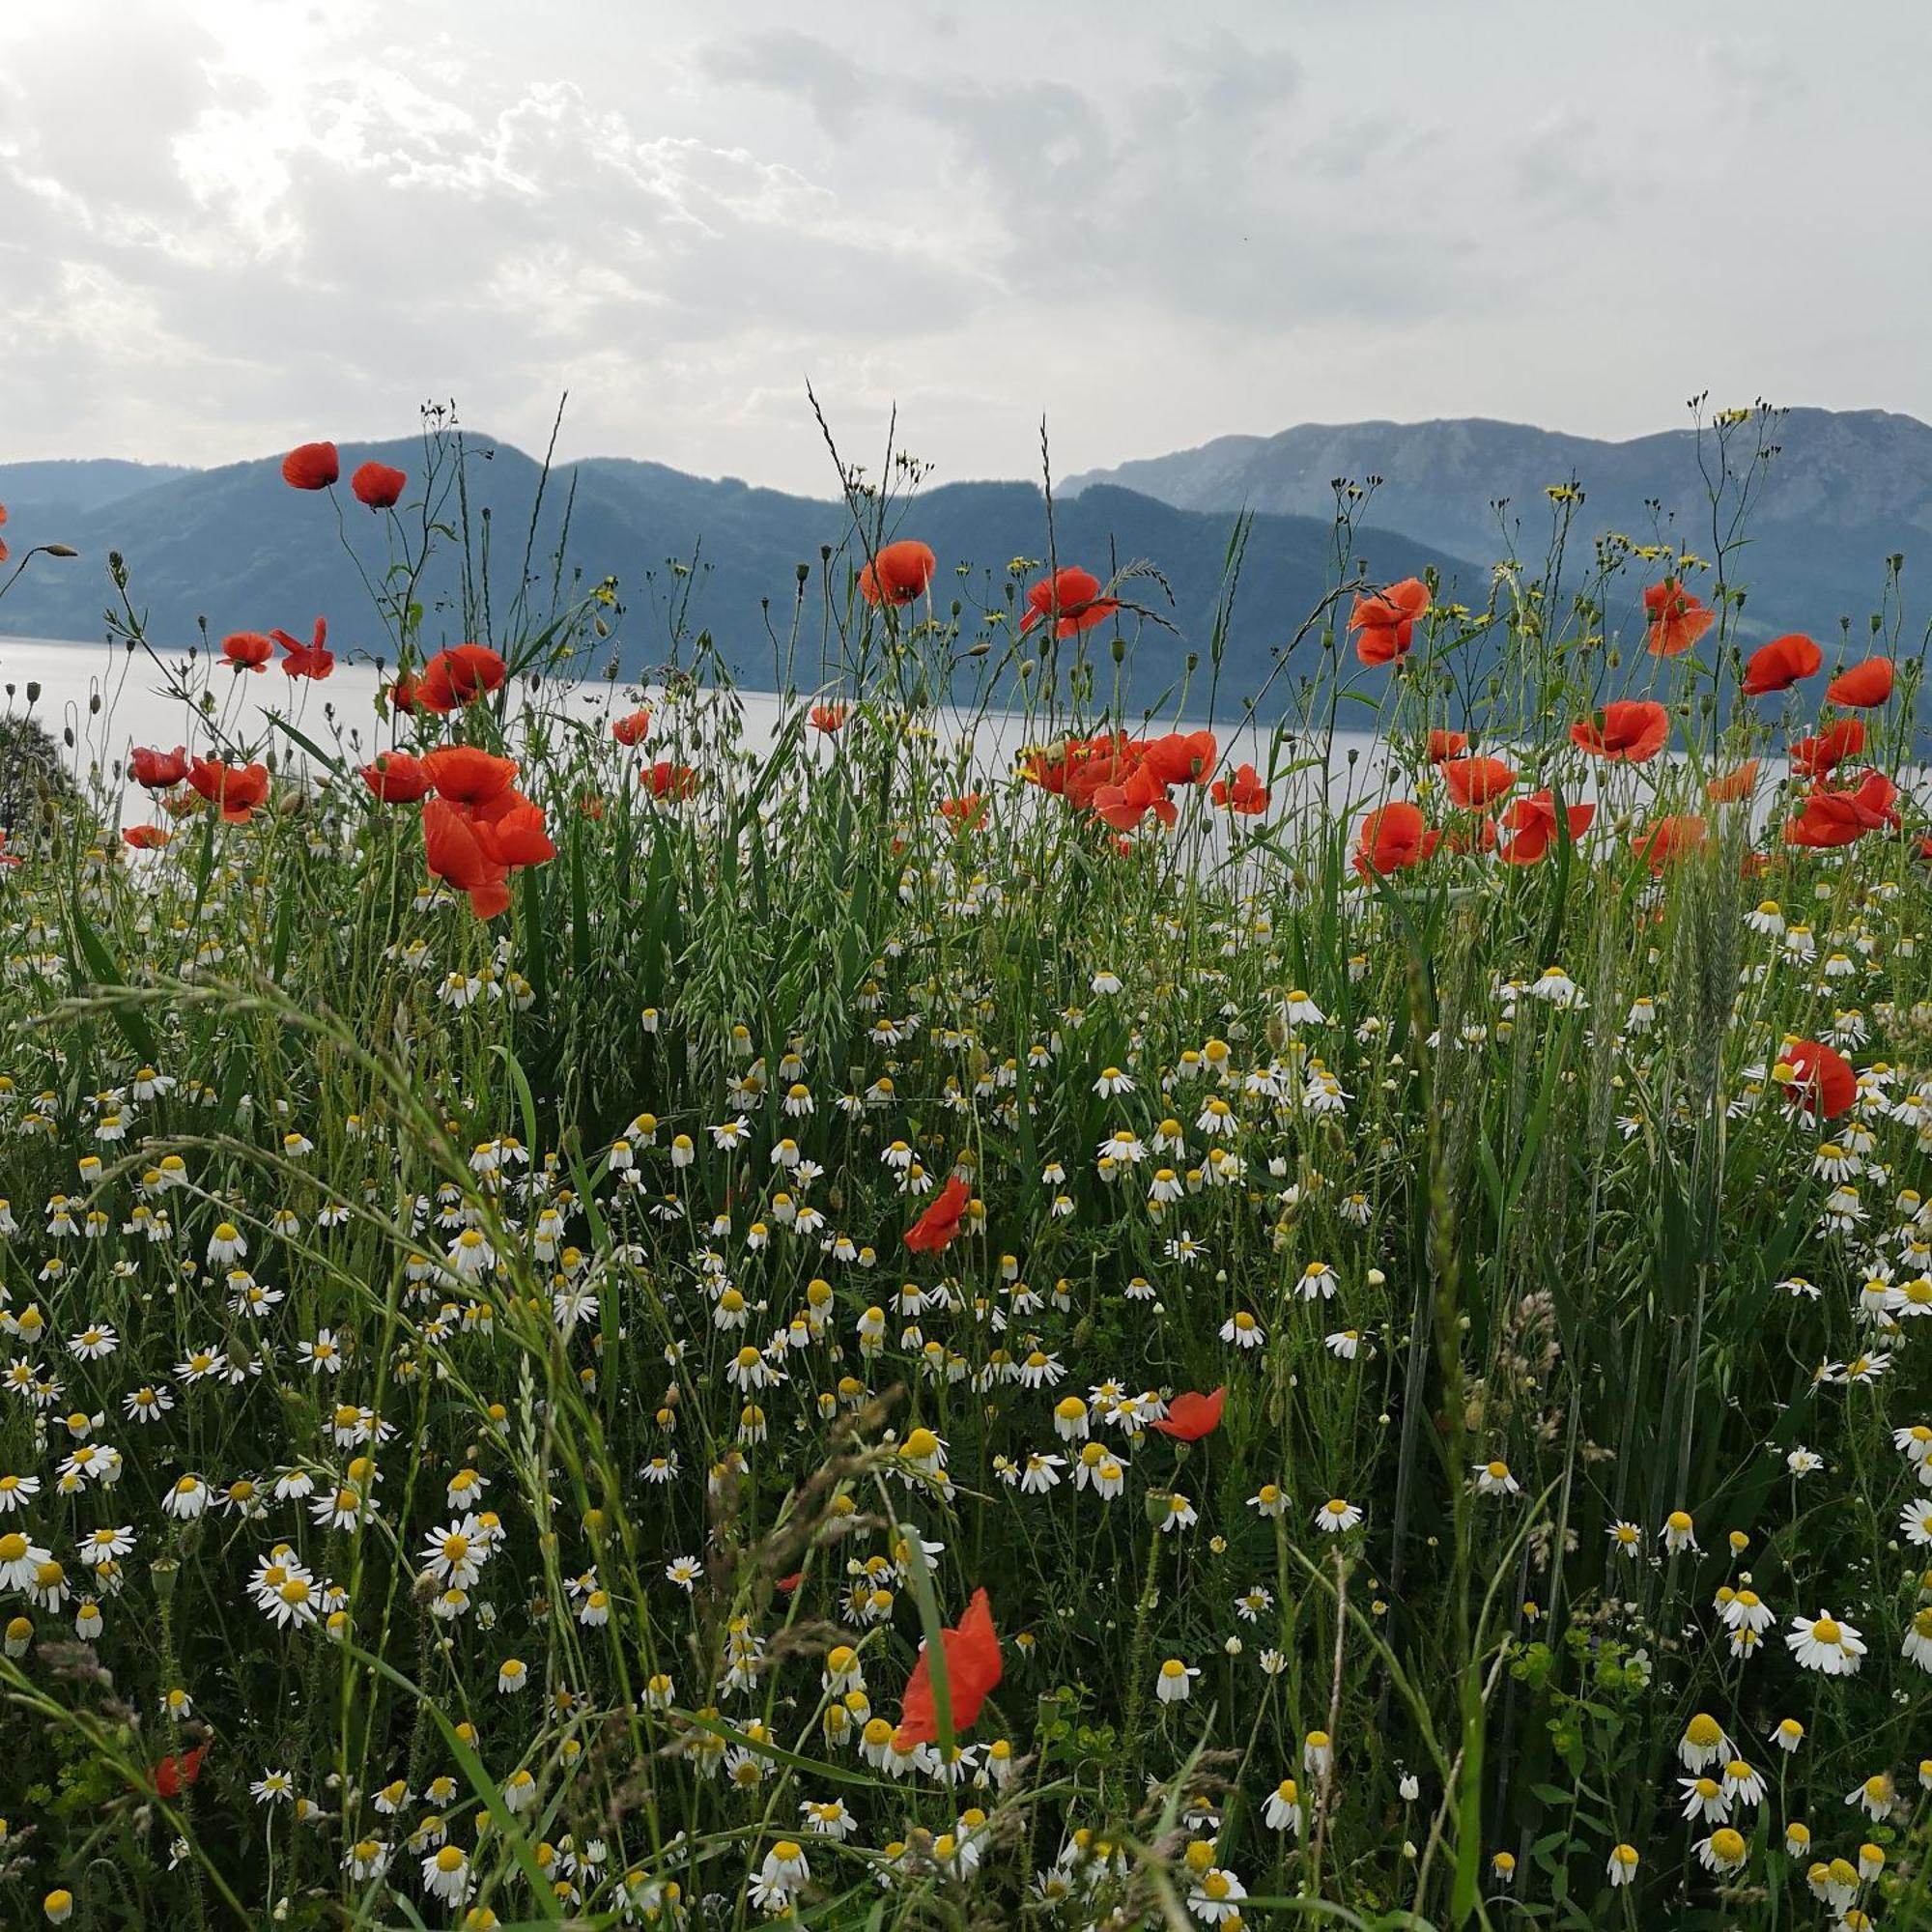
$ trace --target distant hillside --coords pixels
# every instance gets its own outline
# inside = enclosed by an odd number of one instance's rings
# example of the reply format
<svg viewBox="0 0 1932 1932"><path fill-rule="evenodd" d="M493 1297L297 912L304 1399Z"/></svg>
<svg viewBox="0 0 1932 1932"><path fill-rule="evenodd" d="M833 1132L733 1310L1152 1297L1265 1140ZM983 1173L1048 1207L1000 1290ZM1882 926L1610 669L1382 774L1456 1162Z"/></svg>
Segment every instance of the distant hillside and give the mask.
<svg viewBox="0 0 1932 1932"><path fill-rule="evenodd" d="M1613 443L1488 419L1304 425L1268 437L1231 435L1190 449L1071 477L1068 494L1102 484L1126 487L1187 510L1229 513L1243 506L1287 515L1326 516L1332 503L1331 479L1381 477L1371 511L1376 522L1458 554L1489 560L1503 547L1495 500L1507 498L1521 555L1540 556L1550 525L1545 487L1577 479L1587 496L1580 521L1585 537L1613 528L1647 541L1656 527L1655 498L1683 540L1709 555L1710 519L1694 432L1687 429ZM1793 409L1785 416L1747 533L1753 541L1740 574L1752 590L1746 616L1769 628L1829 635L1843 616L1859 626L1882 594L1887 555L1904 554L1907 608L1922 614L1932 606L1932 427L1900 413Z"/></svg>
<svg viewBox="0 0 1932 1932"><path fill-rule="evenodd" d="M72 495L38 497L21 466L0 467L14 549L52 539L76 545L82 559L30 570L0 609L0 630L22 637L99 639L108 593L106 553L119 550L130 566L133 596L156 643L190 643L204 615L213 635L278 625L299 633L326 612L338 648L381 646L367 593L340 545L328 504L280 482L277 457L173 477L76 510ZM774 667L762 599L781 633L797 591L797 565L818 571L820 545L846 546L845 562L860 560L842 505L689 475L651 463L597 458L554 472L545 493L532 566L547 589L566 499L575 484L566 562L591 582L616 575L629 611L614 639L632 675L664 656L668 560L701 558L691 621L712 631L748 683L770 684ZM1154 562L1173 593L1176 638L1151 629L1136 654L1135 700L1151 702L1178 678L1187 649L1206 649L1234 517L1183 510L1123 489L1094 488L1057 508L1057 555L1100 573L1139 557ZM941 558L940 594L1002 601L1008 561L1046 554L1043 497L1028 483L951 484L923 493L906 513L900 533L924 538ZM1257 689L1270 659L1329 584L1332 536L1327 518L1261 517L1250 540L1222 685L1236 698ZM469 484L473 527L490 512L491 603L499 619L515 591L539 469L522 450L483 440ZM1441 547L1373 529L1360 535L1356 551L1378 582L1417 574L1432 563L1478 595L1484 575ZM448 559L423 585L434 637L458 641L458 577ZM372 578L384 564L382 523L343 492L347 529ZM371 456L419 474L422 448L412 440L343 448L344 471ZM1137 581L1133 600L1167 611L1165 595L1151 580Z"/></svg>
<svg viewBox="0 0 1932 1932"><path fill-rule="evenodd" d="M149 487L195 473L185 466L141 464L118 459L85 459L0 463L0 505L31 504L44 517L87 512Z"/></svg>

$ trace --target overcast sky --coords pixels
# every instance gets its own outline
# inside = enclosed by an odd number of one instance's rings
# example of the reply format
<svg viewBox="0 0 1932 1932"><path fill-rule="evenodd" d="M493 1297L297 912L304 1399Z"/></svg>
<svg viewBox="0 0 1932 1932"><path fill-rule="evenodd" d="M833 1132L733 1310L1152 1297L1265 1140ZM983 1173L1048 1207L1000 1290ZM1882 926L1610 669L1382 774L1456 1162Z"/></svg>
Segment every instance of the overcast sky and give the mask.
<svg viewBox="0 0 1932 1932"><path fill-rule="evenodd" d="M809 375L844 443L869 458L896 402L905 441L946 479L1031 472L1044 413L1061 472L1294 422L1485 414L1615 437L1678 425L1688 395L1932 412L1932 120L1924 106L1932 11L1898 0L1705 0L1705 4L1098 0L656 5L625 0L8 0L0 9L0 458L103 454L211 464L326 435L346 441L409 432L423 398L453 395L470 425L540 447L560 392L571 392L560 452L623 454L823 494L833 478L803 395Z"/></svg>

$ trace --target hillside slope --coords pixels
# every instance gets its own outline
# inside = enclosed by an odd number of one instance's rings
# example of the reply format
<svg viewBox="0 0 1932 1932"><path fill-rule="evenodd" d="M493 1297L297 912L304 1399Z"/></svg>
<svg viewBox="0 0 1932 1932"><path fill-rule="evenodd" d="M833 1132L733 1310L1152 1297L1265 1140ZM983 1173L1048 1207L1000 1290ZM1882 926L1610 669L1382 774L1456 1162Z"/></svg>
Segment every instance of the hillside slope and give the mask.
<svg viewBox="0 0 1932 1932"><path fill-rule="evenodd" d="M128 559L134 601L157 643L191 643L202 618L213 635L277 625L299 633L325 612L339 647L382 647L355 560L374 578L386 563L383 522L342 493L348 554L327 501L283 486L274 457L166 479L81 511L14 487L9 534L17 549L55 538L77 546L81 559L30 569L0 611L0 628L15 636L90 639L102 635L108 551ZM558 469L544 488L531 566L546 602L567 501L571 518L562 562L590 582L615 575L627 609L614 641L633 675L665 656L668 598L684 586L668 565L697 562L690 621L712 631L741 677L768 686L775 675L767 621L782 634L798 591L798 565L817 574L822 545L835 546L835 582L862 555L840 504L679 473L657 464L596 458ZM1207 649L1234 516L1181 509L1128 490L1098 486L1056 507L1056 555L1101 573L1138 558L1153 562L1173 594L1172 606L1153 580L1137 580L1134 600L1163 611L1175 632L1151 628L1136 656L1135 697L1151 702L1178 677L1187 649ZM1009 560L1047 554L1042 494L1029 483L955 483L924 491L902 514L900 533L922 536L940 555L939 596L1004 605ZM1223 680L1236 696L1245 696L1332 580L1332 534L1326 519L1263 516L1251 533ZM480 551L487 526L491 611L499 625L516 592L540 469L514 446L472 439L469 516ZM1356 553L1378 581L1417 574L1432 563L1473 591L1485 574L1441 547L1373 529L1360 535ZM456 641L462 629L459 574L448 555L423 583L432 639ZM421 445L410 440L343 449L345 471L369 456L419 473Z"/></svg>
<svg viewBox="0 0 1932 1932"><path fill-rule="evenodd" d="M1484 418L1414 423L1306 424L1268 437L1237 436L1069 478L1068 493L1103 484L1141 491L1183 509L1226 514L1243 506L1279 514L1325 516L1332 503L1332 479L1380 477L1371 512L1377 522L1456 554L1488 558L1502 552L1507 523L1521 555L1540 556L1550 527L1546 487L1577 480L1586 493L1579 522L1585 537L1612 529L1648 541L1660 530L1707 556L1712 551L1711 520L1696 433L1687 429L1614 443ZM1902 413L1792 409L1785 415L1746 530L1750 542L1740 575L1752 590L1747 614L1766 626L1829 635L1843 617L1860 626L1882 593L1888 555L1904 554L1907 607L1924 612L1931 597L1932 539L1932 427Z"/></svg>

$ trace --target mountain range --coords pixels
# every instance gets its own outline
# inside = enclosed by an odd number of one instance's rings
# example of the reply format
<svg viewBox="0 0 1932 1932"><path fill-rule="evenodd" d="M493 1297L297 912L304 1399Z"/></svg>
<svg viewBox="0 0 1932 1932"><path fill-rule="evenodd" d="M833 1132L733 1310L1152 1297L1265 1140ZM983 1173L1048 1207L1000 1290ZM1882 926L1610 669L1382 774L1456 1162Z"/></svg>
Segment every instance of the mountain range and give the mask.
<svg viewBox="0 0 1932 1932"><path fill-rule="evenodd" d="M1583 493L1574 543L1610 529L1712 554L1711 516L1696 433L1686 430L1612 443L1503 422L1474 420L1300 426L1271 437L1240 436L1071 477L1055 493L1053 553L1100 574L1144 558L1161 575L1134 579L1127 593L1173 627L1148 627L1133 658L1135 701L1154 703L1179 679L1186 652L1207 650L1236 515L1254 512L1226 654L1223 691L1247 697L1334 579L1334 479L1377 479L1353 547L1356 563L1377 582L1439 570L1451 595L1482 602L1492 560L1506 550L1539 560L1551 525L1547 487L1575 482ZM75 560L37 558L0 608L0 635L98 640L113 596L104 566L110 550L127 559L130 595L156 644L192 643L203 619L213 636L278 626L301 635L324 613L338 647L381 648L361 572L379 577L385 560L382 522L342 493L347 550L325 501L282 485L277 456L208 469L100 460L0 464L0 496L14 551L55 540L77 548ZM639 677L665 655L669 603L689 589L691 624L710 630L739 676L755 685L775 682L770 627L784 632L804 567L814 580L829 545L836 589L863 556L844 505L614 457L560 466L542 487L531 563L546 595L555 555L590 582L614 575L626 608L613 639L626 674ZM1932 427L1898 413L1791 410L1776 424L1776 454L1755 481L1742 564L1747 631L1861 632L1884 592L1887 557L1902 554L1907 613L1925 611L1915 568L1932 548ZM922 489L896 529L935 548L945 594L996 607L1006 599L1009 560L1047 554L1046 502L1028 482L964 482ZM513 444L468 436L470 526L489 526L491 608L499 622L516 591L542 469ZM432 641L461 641L461 577L450 554L421 583ZM413 439L343 445L343 472L370 458L420 474L423 445Z"/></svg>
<svg viewBox="0 0 1932 1932"><path fill-rule="evenodd" d="M1372 521L1460 555L1490 560L1511 546L1528 561L1541 558L1552 523L1547 488L1575 483L1584 492L1577 530L1586 540L1615 530L1645 543L1662 537L1710 558L1715 549L1706 470L1715 454L1714 432L1687 429L1610 442L1483 418L1408 423L1379 422L1298 426L1269 437L1230 435L1190 449L1073 475L1064 486L1069 497L1094 487L1126 488L1188 510L1331 516L1334 479L1380 477L1368 505ZM1800 630L1826 640L1846 618L1858 629L1881 601L1888 556L1903 554L1906 605L1925 614L1932 550L1932 425L1889 412L1793 409L1780 412L1768 441L1776 452L1754 476L1742 557L1730 574L1747 586L1747 618L1763 634ZM1735 431L1733 468L1755 447L1754 424Z"/></svg>
<svg viewBox="0 0 1932 1932"><path fill-rule="evenodd" d="M0 608L0 662L6 636L99 640L112 596L105 566L110 550L127 560L130 599L157 646L190 645L204 618L213 637L277 626L305 637L317 613L328 615L333 647L380 649L382 638L360 572L379 578L386 560L382 522L340 489L349 554L327 501L282 483L278 456L204 470L156 471L122 463L0 464L0 492L14 551L55 540L81 551L77 560L37 558ZM651 462L591 458L554 469L543 485L530 566L546 601L556 554L589 584L614 575L626 608L612 639L627 676L639 676L666 655L668 606L690 588L690 624L710 630L739 677L755 686L776 682L771 628L783 635L799 591L801 566L814 581L830 545L836 593L866 556L843 504L683 473ZM1236 516L1175 508L1150 496L1098 484L1054 509L1054 555L1105 576L1141 559L1160 573L1130 580L1121 595L1162 615L1134 652L1132 697L1152 704L1179 681L1189 649L1207 650ZM1023 482L963 482L922 490L895 532L927 541L939 558L936 594L1005 606L1010 560L1047 555L1047 513L1041 489ZM1326 518L1261 516L1250 534L1224 665L1224 692L1252 696L1277 651L1334 580L1334 536ZM467 475L470 528L490 527L491 608L499 620L516 593L542 469L514 445L472 437ZM1446 580L1478 584L1485 573L1445 550L1391 531L1358 531L1354 556L1378 582L1438 569ZM461 582L454 546L420 584L432 642L462 641ZM414 440L342 445L343 473L369 458L421 474L423 446ZM808 596L807 648L815 664L816 587Z"/></svg>

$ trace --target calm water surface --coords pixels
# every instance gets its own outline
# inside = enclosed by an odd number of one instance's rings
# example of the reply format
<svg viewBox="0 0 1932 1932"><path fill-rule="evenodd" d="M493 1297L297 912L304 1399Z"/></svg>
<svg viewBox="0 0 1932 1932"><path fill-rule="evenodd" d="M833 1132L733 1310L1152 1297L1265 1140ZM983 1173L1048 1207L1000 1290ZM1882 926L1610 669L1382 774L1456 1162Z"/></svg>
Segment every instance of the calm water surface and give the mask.
<svg viewBox="0 0 1932 1932"><path fill-rule="evenodd" d="M206 656L192 662L185 653L129 653L124 646L0 637L0 713L34 716L64 745L70 767L84 783L91 769L109 775L134 744L165 749L181 743L199 753L273 744L284 769L301 769L310 761L274 722L273 714L332 753L339 749L362 760L386 745L409 742L409 721L382 720L374 706L379 677L373 666L342 662L323 683L290 678L275 669L236 673L217 664L211 683L218 704L212 721L182 692L210 682ZM1376 740L1365 734L1338 734L1334 750L1338 801L1360 801L1374 795L1382 766ZM1011 713L990 713L972 719L973 761L990 776L1006 769L1028 736L1025 721ZM549 699L592 722L625 714L640 700L638 686L603 682L547 687ZM790 710L772 693L740 690L746 746L755 751L770 745ZM1268 770L1270 732L1219 729L1223 756ZM1308 756L1307 747L1286 746L1275 753L1278 767ZM145 812L146 797L130 786L129 812ZM957 729L966 723L956 712L949 721Z"/></svg>

